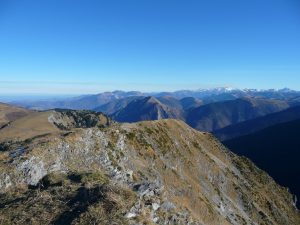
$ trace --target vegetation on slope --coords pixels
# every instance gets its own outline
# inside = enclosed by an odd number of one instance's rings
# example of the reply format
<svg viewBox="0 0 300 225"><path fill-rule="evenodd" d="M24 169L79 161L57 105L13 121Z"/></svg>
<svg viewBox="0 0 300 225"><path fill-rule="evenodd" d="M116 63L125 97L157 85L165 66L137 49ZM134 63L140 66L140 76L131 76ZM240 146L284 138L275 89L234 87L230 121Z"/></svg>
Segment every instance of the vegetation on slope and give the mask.
<svg viewBox="0 0 300 225"><path fill-rule="evenodd" d="M299 213L293 205L292 195L284 188L278 185L264 172L255 167L249 160L237 156L229 151L210 134L198 132L182 122L175 120L161 120L128 124L113 123L106 127L74 128L67 132L59 130L48 135L34 137L25 142L23 138L10 136L15 142L6 139L8 145L0 154L0 194L0 213L3 223L25 224L24 222L31 224L89 224L93 222L97 224L105 224L111 221L117 224L176 224L181 225L192 224L196 225L205 224L211 225L218 224L230 225L253 224L299 224L300 220ZM20 148L26 150L13 154L17 147L14 143L18 143Z"/></svg>

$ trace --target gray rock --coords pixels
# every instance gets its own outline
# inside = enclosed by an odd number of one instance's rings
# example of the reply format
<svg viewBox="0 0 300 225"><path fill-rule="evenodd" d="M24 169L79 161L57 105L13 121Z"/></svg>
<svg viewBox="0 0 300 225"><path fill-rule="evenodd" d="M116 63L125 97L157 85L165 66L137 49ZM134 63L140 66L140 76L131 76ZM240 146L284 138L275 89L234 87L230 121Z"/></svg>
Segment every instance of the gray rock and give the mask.
<svg viewBox="0 0 300 225"><path fill-rule="evenodd" d="M161 208L165 211L170 211L176 208L176 206L171 202L168 201L164 202L161 206Z"/></svg>
<svg viewBox="0 0 300 225"><path fill-rule="evenodd" d="M5 190L6 189L10 187L11 185L12 187L12 184L10 176L7 174L1 174L0 177L0 193L4 192Z"/></svg>
<svg viewBox="0 0 300 225"><path fill-rule="evenodd" d="M34 156L29 159L21 163L22 164L17 167L17 170L21 172L24 177L25 183L29 185L35 185L47 174L47 170L44 167L44 163L38 158Z"/></svg>
<svg viewBox="0 0 300 225"><path fill-rule="evenodd" d="M137 215L134 213L129 212L129 213L126 214L125 217L126 218L128 219L135 218Z"/></svg>

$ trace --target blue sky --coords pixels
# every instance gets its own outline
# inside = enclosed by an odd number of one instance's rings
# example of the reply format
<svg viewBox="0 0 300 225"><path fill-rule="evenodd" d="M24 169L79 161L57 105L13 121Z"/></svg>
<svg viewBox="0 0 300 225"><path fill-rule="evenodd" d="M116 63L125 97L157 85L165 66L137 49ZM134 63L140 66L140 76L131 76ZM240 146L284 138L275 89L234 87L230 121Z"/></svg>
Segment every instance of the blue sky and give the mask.
<svg viewBox="0 0 300 225"><path fill-rule="evenodd" d="M34 1L0 0L0 93L12 94L23 93L43 93L70 94L95 93L114 89L152 91L207 88L205 87L228 86L243 88L278 88L287 87L300 90L300 2L296 0L213 0L207 1L193 0L112 0L108 1L94 0L56 0Z"/></svg>

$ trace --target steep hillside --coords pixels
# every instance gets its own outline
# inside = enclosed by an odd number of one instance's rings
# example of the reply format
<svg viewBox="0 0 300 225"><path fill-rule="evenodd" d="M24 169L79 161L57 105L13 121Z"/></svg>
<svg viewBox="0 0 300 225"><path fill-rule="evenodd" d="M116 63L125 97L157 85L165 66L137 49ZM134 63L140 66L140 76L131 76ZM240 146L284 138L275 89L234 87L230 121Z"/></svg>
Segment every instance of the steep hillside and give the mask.
<svg viewBox="0 0 300 225"><path fill-rule="evenodd" d="M132 124L121 124L113 123L108 126L97 126L89 128L73 128L67 132L62 128L55 134L40 136L25 140L11 136L6 139L6 147L0 151L0 193L0 224L140 224L215 225L265 224L292 225L300 223L300 215L294 206L292 197L286 188L280 187L266 174L245 158L236 156L209 134L196 131L182 122L174 120L161 120L159 121L143 122ZM64 122L69 125L69 118Z"/></svg>
<svg viewBox="0 0 300 225"><path fill-rule="evenodd" d="M167 106L159 101L159 100L153 97L145 97L147 98L133 100L124 108L120 110L112 115L112 118L120 122L133 122L149 120L155 120L167 118L181 118L181 111Z"/></svg>
<svg viewBox="0 0 300 225"><path fill-rule="evenodd" d="M184 110L189 110L189 109L198 107L204 104L203 101L200 100L192 97L186 97L181 99L180 98L181 105Z"/></svg>
<svg viewBox="0 0 300 225"><path fill-rule="evenodd" d="M163 97L157 97L158 100L163 104L171 108L179 110L183 110L183 108L180 100L172 97L170 96L165 96Z"/></svg>
<svg viewBox="0 0 300 225"><path fill-rule="evenodd" d="M299 133L300 127L300 119L275 125L249 135L243 136L230 140L224 142L224 144L234 152L240 155L243 155L249 158L257 164L261 168L268 172L274 179L282 185L289 187L293 193L297 195L300 200L300 180L298 179L300 174L300 166L299 162L300 156L300 137Z"/></svg>
<svg viewBox="0 0 300 225"><path fill-rule="evenodd" d="M190 110L187 115L186 122L191 126L201 131L212 131L223 128L230 125L235 124L251 119L262 116L279 111L283 110L289 107L288 103L284 101L252 98L244 98L230 101L221 102L213 103L198 107Z"/></svg>
<svg viewBox="0 0 300 225"><path fill-rule="evenodd" d="M2 103L0 103L0 128L6 125L10 122L32 113L32 111L22 108L6 104Z"/></svg>
<svg viewBox="0 0 300 225"><path fill-rule="evenodd" d="M289 99L288 100L289 104L292 106L299 106L300 104L300 97L299 96L297 97L293 97Z"/></svg>
<svg viewBox="0 0 300 225"><path fill-rule="evenodd" d="M124 108L131 102L134 100L138 99L142 99L145 97L139 96L132 96L130 97L113 100L105 104L95 108L93 110L97 112L102 112L108 115L111 115L118 111L119 111Z"/></svg>
<svg viewBox="0 0 300 225"><path fill-rule="evenodd" d="M297 107L292 107L282 111L266 115L267 116L260 117L250 120L232 125L219 130L217 130L213 132L214 134L218 139L223 141L232 139L241 136L247 135L271 126L281 123L292 121L298 119L300 119L300 106L295 106Z"/></svg>

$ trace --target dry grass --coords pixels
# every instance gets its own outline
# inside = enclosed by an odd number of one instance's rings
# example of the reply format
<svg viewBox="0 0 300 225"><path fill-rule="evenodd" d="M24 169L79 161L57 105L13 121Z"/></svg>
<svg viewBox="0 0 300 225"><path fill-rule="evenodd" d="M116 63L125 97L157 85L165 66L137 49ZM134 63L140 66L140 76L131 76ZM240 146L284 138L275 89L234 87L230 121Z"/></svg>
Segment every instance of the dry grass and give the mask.
<svg viewBox="0 0 300 225"><path fill-rule="evenodd" d="M136 195L130 190L122 187L110 186L106 177L99 172L95 173L80 173L76 172L71 174L54 173L45 177L37 187L34 187L22 193L11 195L8 194L0 197L0 224L54 224L58 225L73 224L127 224L124 216L136 200Z"/></svg>
<svg viewBox="0 0 300 225"><path fill-rule="evenodd" d="M9 157L9 156L7 152L0 152L0 161L6 161Z"/></svg>
<svg viewBox="0 0 300 225"><path fill-rule="evenodd" d="M59 132L59 129L54 126L50 123L48 122L48 118L51 112L34 112L13 122L8 126L0 130L0 142L13 139L24 140L32 138L36 136L51 133L55 133Z"/></svg>
<svg viewBox="0 0 300 225"><path fill-rule="evenodd" d="M19 107L14 106L6 104L0 103L0 127L7 123L11 121L13 121L20 118L25 116L31 113L32 113L32 111Z"/></svg>

